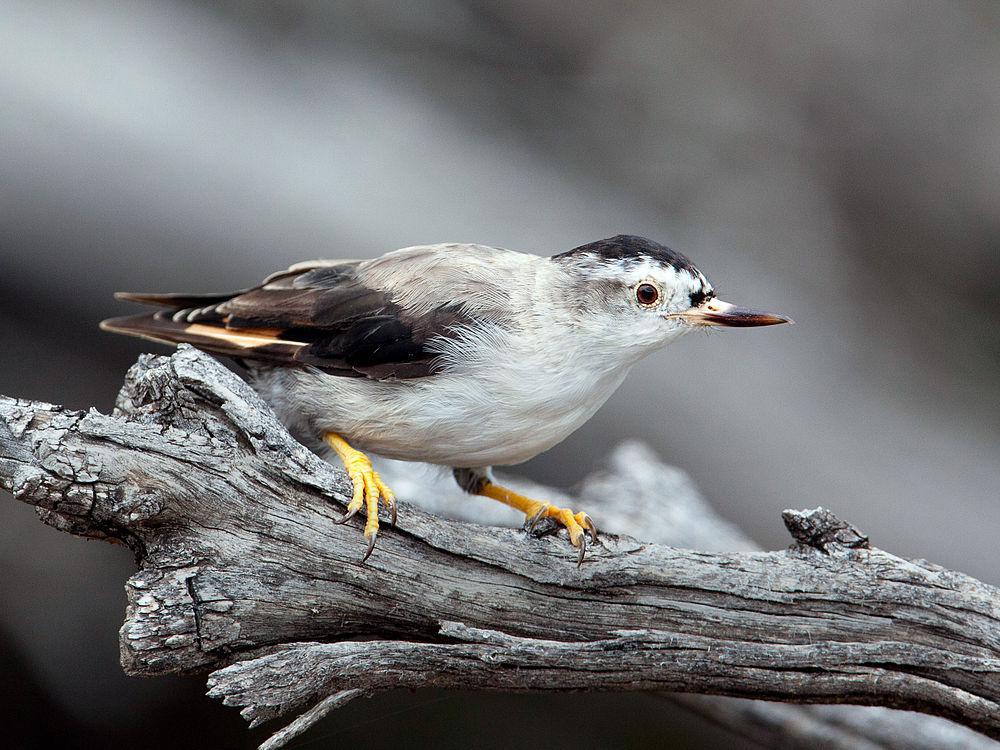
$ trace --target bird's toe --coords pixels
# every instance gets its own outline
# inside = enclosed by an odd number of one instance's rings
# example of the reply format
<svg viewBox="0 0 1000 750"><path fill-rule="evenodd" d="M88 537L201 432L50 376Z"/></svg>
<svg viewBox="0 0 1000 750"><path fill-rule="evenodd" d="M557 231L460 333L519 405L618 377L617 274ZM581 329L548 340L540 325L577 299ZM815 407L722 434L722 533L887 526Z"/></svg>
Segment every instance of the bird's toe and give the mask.
<svg viewBox="0 0 1000 750"><path fill-rule="evenodd" d="M591 542L596 542L598 537L596 525L587 513L581 512L574 513L571 509L558 507L548 503L539 503L539 507L526 517L524 526L525 530L537 536L541 536L553 533L562 528L566 528L571 544L578 549L578 565L582 564L588 549L588 534Z"/></svg>

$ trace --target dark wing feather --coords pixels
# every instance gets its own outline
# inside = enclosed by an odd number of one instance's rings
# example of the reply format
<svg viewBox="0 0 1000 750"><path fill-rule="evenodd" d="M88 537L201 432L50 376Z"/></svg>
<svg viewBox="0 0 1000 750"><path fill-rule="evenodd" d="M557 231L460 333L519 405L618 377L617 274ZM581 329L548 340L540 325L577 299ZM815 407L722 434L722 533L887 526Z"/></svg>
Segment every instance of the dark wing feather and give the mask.
<svg viewBox="0 0 1000 750"><path fill-rule="evenodd" d="M130 301L139 303L176 309L188 307L199 307L222 302L242 292L196 294L173 293L159 294L138 293L116 292L114 298L124 301Z"/></svg>
<svg viewBox="0 0 1000 750"><path fill-rule="evenodd" d="M346 263L299 268L273 275L258 288L227 295L125 295L126 299L166 306L170 310L103 321L103 329L169 343L188 343L207 350L244 359L283 365L310 365L338 375L379 379L424 377L435 373L435 354L427 345L433 337L454 335L456 327L473 321L458 302L448 302L417 314L394 302L389 292L367 286L357 273L358 262Z"/></svg>

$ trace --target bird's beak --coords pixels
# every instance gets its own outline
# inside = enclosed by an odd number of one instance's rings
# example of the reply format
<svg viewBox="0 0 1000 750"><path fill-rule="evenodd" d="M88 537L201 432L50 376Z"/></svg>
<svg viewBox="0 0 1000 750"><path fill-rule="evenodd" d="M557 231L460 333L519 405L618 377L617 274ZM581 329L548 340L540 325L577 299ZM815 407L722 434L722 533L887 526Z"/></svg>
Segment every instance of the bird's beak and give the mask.
<svg viewBox="0 0 1000 750"><path fill-rule="evenodd" d="M692 325L707 326L742 327L765 326L787 323L794 323L791 319L782 315L737 306L715 298L710 298L701 305L679 313L675 313L672 317L680 317Z"/></svg>

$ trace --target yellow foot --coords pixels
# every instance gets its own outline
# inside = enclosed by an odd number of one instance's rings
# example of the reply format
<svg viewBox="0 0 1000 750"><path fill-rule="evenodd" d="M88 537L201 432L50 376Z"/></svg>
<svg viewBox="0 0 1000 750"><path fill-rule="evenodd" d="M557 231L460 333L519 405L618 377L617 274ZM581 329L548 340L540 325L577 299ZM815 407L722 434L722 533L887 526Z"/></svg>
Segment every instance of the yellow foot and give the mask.
<svg viewBox="0 0 1000 750"><path fill-rule="evenodd" d="M571 543L579 549L578 560L578 567L581 565L587 550L587 541L586 537L588 533L592 541L597 541L597 530L596 525L586 512L574 513L571 509L558 507L539 501L537 510L530 515L526 515L525 528L530 531L534 530L542 519L551 519L567 529Z"/></svg>
<svg viewBox="0 0 1000 750"><path fill-rule="evenodd" d="M581 564L587 552L587 534L592 542L596 542L598 535L596 526L592 519L584 512L574 513L571 509L556 507L549 503L537 501L514 492L505 487L486 481L476 491L476 493L502 502L525 513L525 528L531 532L544 519L551 519L557 524L566 528L572 545L578 548L578 568Z"/></svg>
<svg viewBox="0 0 1000 750"><path fill-rule="evenodd" d="M353 496L344 514L336 523L345 523L352 518L364 507L366 512L367 518L363 534L368 541L368 547L360 562L366 561L374 549L379 528L378 512L381 501L391 513L391 522L395 525L397 518L397 508L394 494L383 482L378 473L374 471L370 459L363 453L353 448L337 433L327 433L324 438L328 445L338 454L353 484Z"/></svg>

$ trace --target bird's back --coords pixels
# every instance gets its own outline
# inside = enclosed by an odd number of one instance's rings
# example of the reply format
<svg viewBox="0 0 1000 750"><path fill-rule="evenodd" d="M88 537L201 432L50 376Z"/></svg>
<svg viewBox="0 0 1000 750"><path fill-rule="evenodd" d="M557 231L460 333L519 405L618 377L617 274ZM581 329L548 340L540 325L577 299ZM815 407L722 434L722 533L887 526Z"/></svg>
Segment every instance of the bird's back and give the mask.
<svg viewBox="0 0 1000 750"><path fill-rule="evenodd" d="M451 336L458 327L485 322L500 324L509 314L511 279L538 258L479 245L431 245L405 248L368 261L324 260L300 263L268 277L259 286L227 294L119 294L118 298L161 307L157 311L103 321L102 329L171 344L188 343L208 351L271 365L310 366L343 377L365 377L377 380L427 377L436 371L431 340Z"/></svg>

